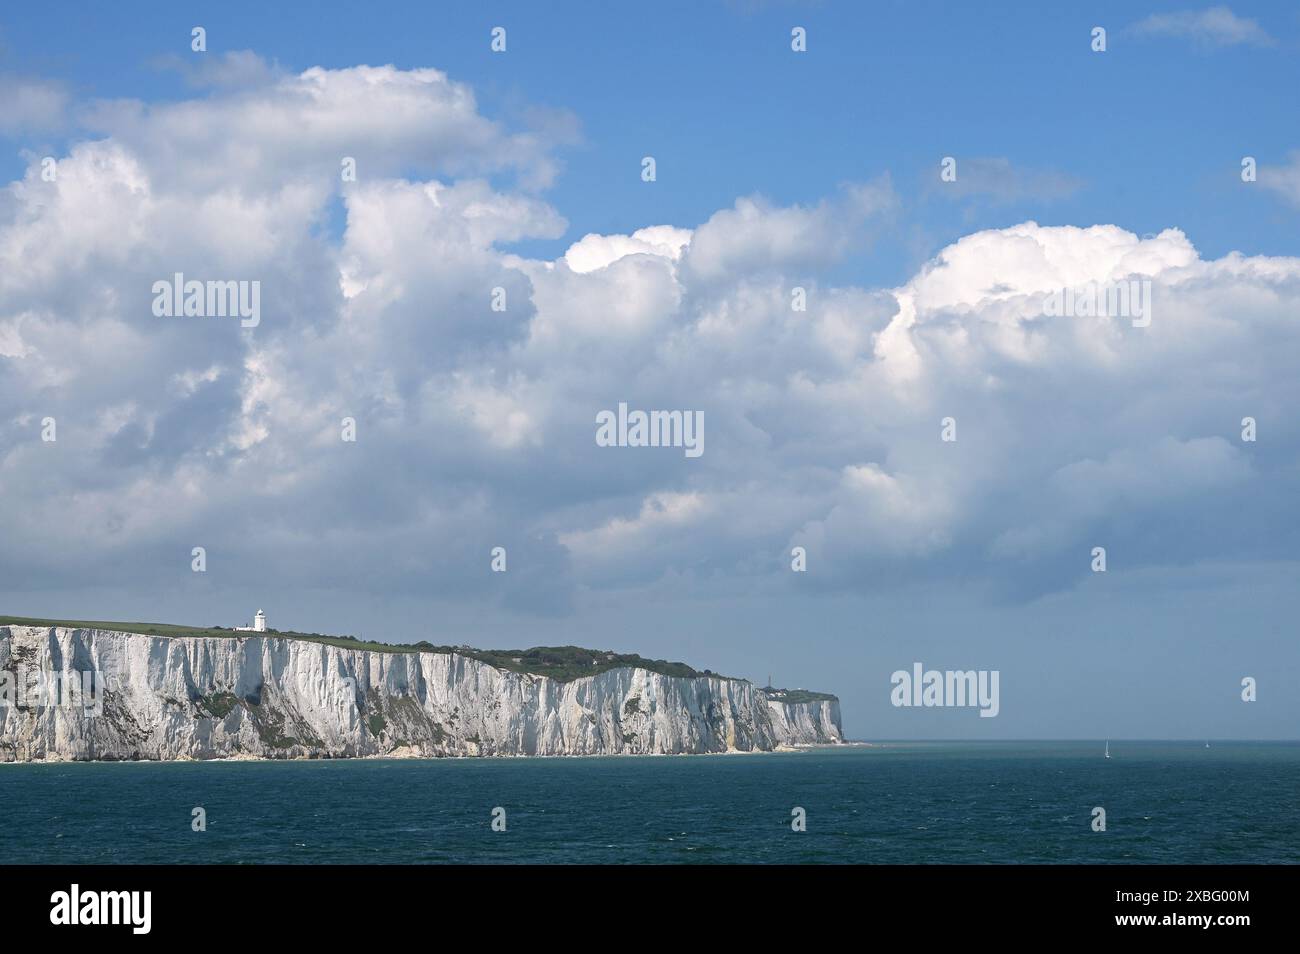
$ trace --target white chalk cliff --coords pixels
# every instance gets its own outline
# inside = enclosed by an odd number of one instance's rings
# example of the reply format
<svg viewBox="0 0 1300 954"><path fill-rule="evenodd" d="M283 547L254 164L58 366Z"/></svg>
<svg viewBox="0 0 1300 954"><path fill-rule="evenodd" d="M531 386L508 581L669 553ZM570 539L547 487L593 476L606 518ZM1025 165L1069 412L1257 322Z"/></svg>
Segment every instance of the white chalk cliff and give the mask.
<svg viewBox="0 0 1300 954"><path fill-rule="evenodd" d="M345 649L305 640L255 636L236 638L160 637L91 629L0 625L0 761L343 757L664 754L770 750L787 745L843 742L838 702L834 697L786 703L741 679L667 676L641 668L619 668L567 681L505 670L454 652L407 653ZM49 694L39 699L30 690L36 679L80 685L85 672L94 672L104 686L95 711Z"/></svg>

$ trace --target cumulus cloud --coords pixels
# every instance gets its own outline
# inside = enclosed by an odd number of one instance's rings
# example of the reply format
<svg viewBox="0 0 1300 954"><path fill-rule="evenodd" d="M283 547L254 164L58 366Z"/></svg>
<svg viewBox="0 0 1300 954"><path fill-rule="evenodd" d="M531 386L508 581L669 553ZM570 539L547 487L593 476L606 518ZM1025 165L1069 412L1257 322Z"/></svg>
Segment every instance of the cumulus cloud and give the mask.
<svg viewBox="0 0 1300 954"><path fill-rule="evenodd" d="M519 239L562 236L566 220L534 188L553 166L552 144L482 118L469 91L437 71L363 67L267 77L166 106L118 103L98 109L101 136L71 145L51 183L33 165L0 201L0 563L12 588L187 578L190 547L204 544L223 579L285 587L346 587L360 599L494 600L522 612L566 613L583 592L673 581L673 586L789 586L789 548L802 544L819 570L808 586L859 592L901 579L1016 578L1025 596L1076 583L1099 541L1138 565L1161 565L1174 538L1180 558L1261 559L1260 539L1293 546L1298 532L1275 516L1290 506L1300 433L1296 423L1300 260L1232 255L1207 261L1177 228L1145 240L1117 226L1049 227L1030 222L962 237L896 288L833 284L825 265L868 243L899 203L888 180L847 187L817 203L785 206L746 196L700 223L651 223L626 235L583 235L552 260L508 252ZM150 285L179 271L196 278L261 280L262 324L153 317ZM618 406L703 411L707 452L697 459L672 448L597 447L595 415ZM1044 297L1067 286L1149 280L1154 311L1148 328L1114 317L1047 317ZM1239 441L1242 416L1268 431L1267 451ZM486 554L506 545L511 571L490 581ZM358 182L339 182L339 155L358 156ZM39 440L43 418L58 420L58 442ZM955 418L957 441L940 441L943 418ZM357 441L340 439L343 418L356 420Z"/></svg>
<svg viewBox="0 0 1300 954"><path fill-rule="evenodd" d="M669 226L657 226L638 230L629 236L588 234L569 248L564 255L564 262L573 273L588 273L607 266L629 255L640 254L654 255L675 262L679 260L683 250L691 240L691 230Z"/></svg>
<svg viewBox="0 0 1300 954"><path fill-rule="evenodd" d="M149 105L134 100L97 102L82 112L82 123L138 155L151 155L155 175L172 186L216 190L236 184L243 188L274 189L294 176L338 177L343 156L355 158L360 176L368 179L413 171L457 175L513 170L531 188L547 185L557 170L546 144L530 131L508 131L479 112L473 90L433 68L401 70L391 65L329 70L319 67L284 76L254 58L240 57L204 73L225 95Z"/></svg>
<svg viewBox="0 0 1300 954"><path fill-rule="evenodd" d="M862 227L871 219L890 212L898 201L888 176L874 182L846 187L841 195L808 208L800 206L774 207L760 197L739 198L732 209L721 210L694 231L686 264L701 279L735 275L765 269L787 269L834 262L856 241L862 240Z"/></svg>
<svg viewBox="0 0 1300 954"><path fill-rule="evenodd" d="M1149 16L1130 27L1132 33L1141 36L1173 37L1187 39L1202 47L1222 47L1238 45L1268 46L1273 44L1273 39L1255 20L1237 16L1227 6L1217 6L1199 11L1180 11Z"/></svg>

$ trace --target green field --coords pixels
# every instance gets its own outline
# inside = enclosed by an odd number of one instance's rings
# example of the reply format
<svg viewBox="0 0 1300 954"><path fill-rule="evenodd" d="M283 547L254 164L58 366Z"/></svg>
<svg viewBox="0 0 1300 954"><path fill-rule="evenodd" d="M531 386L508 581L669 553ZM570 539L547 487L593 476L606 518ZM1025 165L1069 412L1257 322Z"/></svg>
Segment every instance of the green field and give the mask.
<svg viewBox="0 0 1300 954"><path fill-rule="evenodd" d="M272 630L257 634L218 627L207 628L154 623L42 619L0 616L0 626L10 625L94 629L167 637L257 638L262 636L316 642L345 649L397 653L456 653L505 670L542 675L562 681L566 681L624 667L637 667L670 676L683 677L712 676L719 675L708 670L699 670L680 662L646 659L638 655L586 649L572 646L519 649L480 650L468 647L439 646L425 641L409 644L391 644L340 636Z"/></svg>

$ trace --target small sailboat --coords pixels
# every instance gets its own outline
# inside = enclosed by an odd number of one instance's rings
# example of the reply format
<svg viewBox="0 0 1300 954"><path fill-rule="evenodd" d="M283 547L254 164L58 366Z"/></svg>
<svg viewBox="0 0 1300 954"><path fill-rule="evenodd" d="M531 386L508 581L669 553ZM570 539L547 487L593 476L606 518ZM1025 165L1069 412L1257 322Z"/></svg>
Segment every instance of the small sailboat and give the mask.
<svg viewBox="0 0 1300 954"><path fill-rule="evenodd" d="M1210 744L1207 740L1205 743L1205 748L1210 748Z"/></svg>
<svg viewBox="0 0 1300 954"><path fill-rule="evenodd" d="M1110 758L1109 749L1109 742L1107 739L1105 746L1105 753L1104 758L1109 759Z"/></svg>

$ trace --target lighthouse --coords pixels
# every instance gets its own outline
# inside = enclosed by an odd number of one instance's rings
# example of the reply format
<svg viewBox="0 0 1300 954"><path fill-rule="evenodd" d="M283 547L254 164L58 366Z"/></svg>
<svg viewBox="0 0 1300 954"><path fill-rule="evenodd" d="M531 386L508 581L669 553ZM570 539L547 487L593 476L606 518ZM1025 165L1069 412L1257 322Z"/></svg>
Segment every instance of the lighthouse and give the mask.
<svg viewBox="0 0 1300 954"><path fill-rule="evenodd" d="M262 609L258 609L254 618L252 627L235 627L235 631L254 632L265 632L267 628L266 616Z"/></svg>

